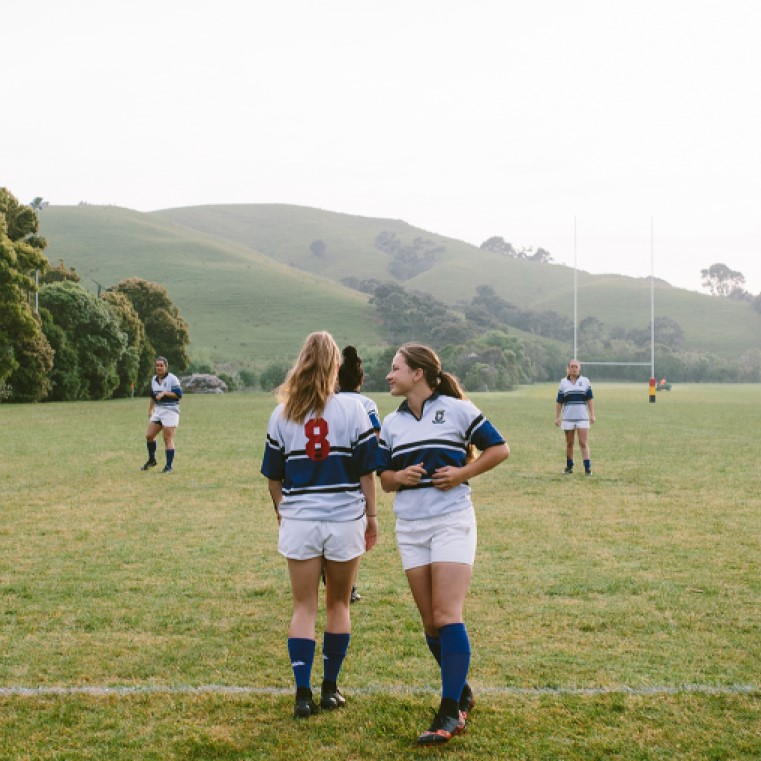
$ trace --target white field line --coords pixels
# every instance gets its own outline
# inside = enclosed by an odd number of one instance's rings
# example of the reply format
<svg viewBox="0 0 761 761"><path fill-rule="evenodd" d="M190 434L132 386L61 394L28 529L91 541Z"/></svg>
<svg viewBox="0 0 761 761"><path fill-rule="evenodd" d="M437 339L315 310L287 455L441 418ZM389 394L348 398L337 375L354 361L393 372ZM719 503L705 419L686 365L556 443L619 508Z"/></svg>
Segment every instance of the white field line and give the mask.
<svg viewBox="0 0 761 761"><path fill-rule="evenodd" d="M184 685L64 686L45 686L29 687L22 686L0 687L0 697L93 696L188 695L266 695L275 696L292 694L293 688L216 685L212 684L197 686ZM722 685L685 684L683 685L583 687L499 687L474 685L476 693L503 696L529 697L552 696L601 696L605 695L658 696L695 694L716 695L761 695L761 685L745 684ZM404 695L438 693L438 688L418 688L393 685L378 685L374 686L346 689L347 694L364 695Z"/></svg>

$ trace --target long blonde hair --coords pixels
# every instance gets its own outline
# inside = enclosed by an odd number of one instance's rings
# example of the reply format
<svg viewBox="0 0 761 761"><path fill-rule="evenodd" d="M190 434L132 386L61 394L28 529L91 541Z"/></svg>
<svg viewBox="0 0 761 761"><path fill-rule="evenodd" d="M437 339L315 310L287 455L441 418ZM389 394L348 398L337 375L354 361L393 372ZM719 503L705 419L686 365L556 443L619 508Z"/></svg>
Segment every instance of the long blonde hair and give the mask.
<svg viewBox="0 0 761 761"><path fill-rule="evenodd" d="M302 424L310 412L321 416L330 397L335 391L341 351L330 333L323 331L311 333L306 339L295 363L288 373L283 383L277 390L277 400L285 405L284 412L286 419Z"/></svg>

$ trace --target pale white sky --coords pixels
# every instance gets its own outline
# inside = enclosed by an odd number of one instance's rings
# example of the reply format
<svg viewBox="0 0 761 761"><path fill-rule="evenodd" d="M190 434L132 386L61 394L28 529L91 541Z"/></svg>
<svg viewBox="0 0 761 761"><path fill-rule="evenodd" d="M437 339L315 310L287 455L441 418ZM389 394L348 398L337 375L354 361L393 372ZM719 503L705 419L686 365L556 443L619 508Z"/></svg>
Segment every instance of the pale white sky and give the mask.
<svg viewBox="0 0 761 761"><path fill-rule="evenodd" d="M679 286L700 290L700 270L720 261L745 274L749 292L761 292L761 4L755 0L375 0L4 0L2 6L4 81L0 144L0 181L25 203L39 195L54 204L114 204L140 210L215 203L291 203L368 216L393 218L477 245L496 234L518 246L543 246L560 262L574 264L574 218L580 269L649 276L651 226L654 219L655 274Z"/></svg>

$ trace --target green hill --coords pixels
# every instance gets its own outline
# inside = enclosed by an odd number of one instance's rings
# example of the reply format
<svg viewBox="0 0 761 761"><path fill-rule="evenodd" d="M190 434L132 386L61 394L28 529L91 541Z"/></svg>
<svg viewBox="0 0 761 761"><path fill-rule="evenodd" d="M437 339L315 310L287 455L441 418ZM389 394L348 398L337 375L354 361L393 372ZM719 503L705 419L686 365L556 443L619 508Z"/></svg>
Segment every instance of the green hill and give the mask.
<svg viewBox="0 0 761 761"><path fill-rule="evenodd" d="M488 252L471 245L416 228L402 221L354 216L310 208L281 205L228 205L176 208L146 214L116 207L48 207L40 214L42 233L49 239L47 254L54 264L60 258L80 272L87 287L108 286L133 275L165 284L191 328L191 354L195 359L261 365L277 357L292 356L307 332L323 328L332 331L340 343L353 342L364 348L384 343L384 334L366 296L341 284L345 278L392 280L406 288L427 292L455 307L471 300L478 285L489 284L502 298L524 309L553 310L571 319L573 310L573 270L565 266L532 262ZM732 358L752 348L761 348L761 316L747 303L708 296L656 283L656 317L670 317L683 327L689 347ZM650 280L578 272L578 317L595 316L607 327L647 329L650 318Z"/></svg>
<svg viewBox="0 0 761 761"><path fill-rule="evenodd" d="M389 232L409 248L417 238L443 248L431 269L400 282L405 288L425 291L452 305L472 298L478 285L489 284L505 299L522 308L549 309L573 317L573 269L562 265L542 264L488 252L464 242L440 236L396 220L358 217L310 208L281 205L194 206L160 211L152 215L259 251L279 261L339 281L345 277L394 279L389 271L389 257L374 244L378 235ZM732 358L751 348L761 348L761 316L747 303L717 298L670 286L663 281L656 282L656 317L670 317L682 326L689 346ZM578 272L578 320L594 315L610 328L647 328L650 321L650 279ZM309 251L314 239L325 242L325 255L319 258Z"/></svg>
<svg viewBox="0 0 761 761"><path fill-rule="evenodd" d="M260 365L284 356L292 356L306 334L315 329L329 329L339 342L373 346L382 343L377 320L367 304L367 297L314 274L299 271L263 255L253 249L210 237L157 216L115 207L76 206L60 207L47 207L40 216L42 231L48 241L47 255L54 264L60 259L76 268L87 288L108 287L127 277L140 277L164 284L190 326L191 354L194 359Z"/></svg>

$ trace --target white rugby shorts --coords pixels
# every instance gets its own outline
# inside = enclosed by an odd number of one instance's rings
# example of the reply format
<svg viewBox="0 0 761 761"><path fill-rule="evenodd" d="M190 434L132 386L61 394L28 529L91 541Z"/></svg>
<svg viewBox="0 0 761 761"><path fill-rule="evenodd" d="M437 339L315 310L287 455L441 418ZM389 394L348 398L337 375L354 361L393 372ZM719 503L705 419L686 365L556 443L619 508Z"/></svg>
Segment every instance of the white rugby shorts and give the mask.
<svg viewBox="0 0 761 761"><path fill-rule="evenodd" d="M396 519L396 536L404 570L439 562L461 563L473 566L475 559L477 540L477 526L474 508L472 506L467 509L449 513L439 517L417 520Z"/></svg>
<svg viewBox="0 0 761 761"><path fill-rule="evenodd" d="M563 420L561 423L561 427L563 431L567 431L579 429L590 429L590 424L588 420L569 421Z"/></svg>
<svg viewBox="0 0 761 761"><path fill-rule="evenodd" d="M168 428L172 427L176 428L179 424L179 412L176 410L165 409L155 404L152 414L150 418L150 422L159 423L164 427Z"/></svg>
<svg viewBox="0 0 761 761"><path fill-rule="evenodd" d="M367 520L364 515L359 519L344 522L330 521L298 520L283 517L280 524L278 546L279 552L287 558L297 560L305 560L321 556L336 562L347 562L365 553L365 533Z"/></svg>

